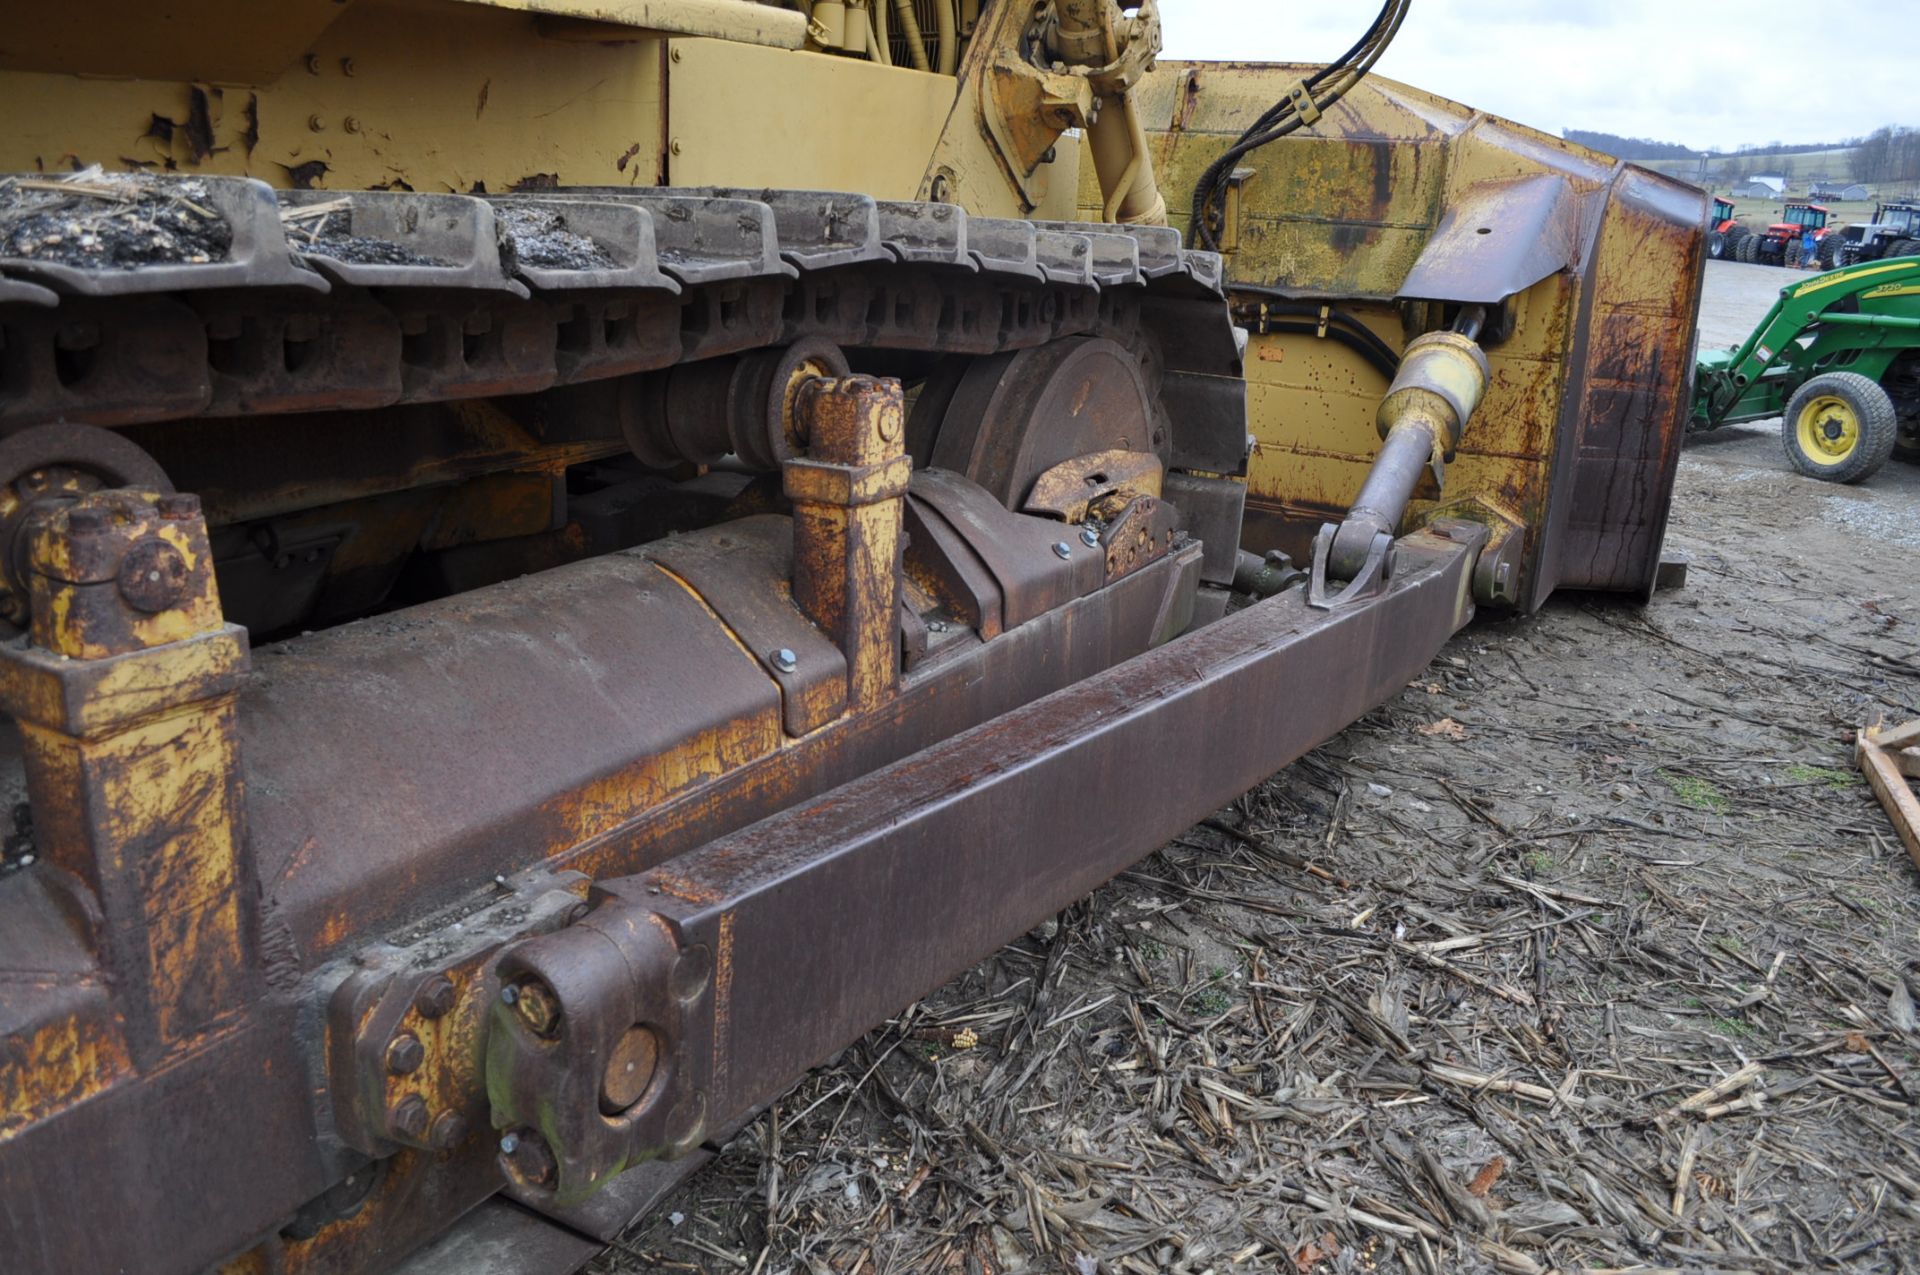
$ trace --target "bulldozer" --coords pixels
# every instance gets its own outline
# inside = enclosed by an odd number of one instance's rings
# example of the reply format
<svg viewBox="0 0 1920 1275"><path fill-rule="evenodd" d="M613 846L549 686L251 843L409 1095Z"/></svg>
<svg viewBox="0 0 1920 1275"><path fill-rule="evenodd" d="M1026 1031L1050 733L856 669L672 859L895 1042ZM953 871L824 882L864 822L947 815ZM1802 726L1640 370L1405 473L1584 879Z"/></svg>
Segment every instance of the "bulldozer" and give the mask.
<svg viewBox="0 0 1920 1275"><path fill-rule="evenodd" d="M0 714L9 830L0 845L0 1263L11 1275L539 1272L574 1270L814 1065L1399 693L1480 609L1528 614L1559 590L1652 594L1689 407L1708 207L1694 188L1372 73L1411 7L1392 0L1326 65L1173 62L1152 0L321 0L78 0L13 7L0 69Z"/></svg>

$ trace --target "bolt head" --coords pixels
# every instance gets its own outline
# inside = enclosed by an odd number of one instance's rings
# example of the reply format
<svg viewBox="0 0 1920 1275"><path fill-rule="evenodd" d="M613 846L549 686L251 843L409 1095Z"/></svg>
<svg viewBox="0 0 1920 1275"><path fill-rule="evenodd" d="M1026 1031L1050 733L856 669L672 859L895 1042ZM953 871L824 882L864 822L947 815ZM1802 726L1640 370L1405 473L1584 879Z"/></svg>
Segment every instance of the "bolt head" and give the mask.
<svg viewBox="0 0 1920 1275"><path fill-rule="evenodd" d="M1092 527L1083 527L1079 533L1079 537L1082 543L1091 548L1099 546L1099 534Z"/></svg>
<svg viewBox="0 0 1920 1275"><path fill-rule="evenodd" d="M190 493L174 493L161 496L156 504L161 519L170 521L183 520L199 515L201 511L201 503L198 496Z"/></svg>
<svg viewBox="0 0 1920 1275"><path fill-rule="evenodd" d="M416 994L414 1005L417 1012L423 1017L431 1020L442 1017L454 1008L457 998L457 992L451 980L442 975L436 975L423 984Z"/></svg>
<svg viewBox="0 0 1920 1275"><path fill-rule="evenodd" d="M543 1037L552 1037L557 1033L561 1017L561 1009L553 992L545 984L530 978L519 986L514 1005L515 1012L528 1029Z"/></svg>
<svg viewBox="0 0 1920 1275"><path fill-rule="evenodd" d="M455 1112L446 1111L435 1117L430 1128L429 1141L433 1148L440 1151L450 1150L464 1140L468 1131L467 1121Z"/></svg>
<svg viewBox="0 0 1920 1275"><path fill-rule="evenodd" d="M779 648L772 652L769 657L770 661L774 668L780 672L790 674L797 670L797 656L792 650L785 648Z"/></svg>
<svg viewBox="0 0 1920 1275"><path fill-rule="evenodd" d="M410 1032L404 1032L395 1036L389 1043L386 1053L386 1061L389 1071L397 1075L406 1075L418 1070L424 1061L425 1051L421 1041Z"/></svg>
<svg viewBox="0 0 1920 1275"><path fill-rule="evenodd" d="M428 1133L430 1121L429 1113L425 1100L415 1093L407 1096L395 1103L389 1112L390 1127L396 1136L415 1142L422 1141Z"/></svg>
<svg viewBox="0 0 1920 1275"><path fill-rule="evenodd" d="M538 1134L530 1130L505 1136L501 1141L503 1167L511 1180L522 1186L546 1187L556 1179L557 1167L553 1154ZM513 1141L512 1149L508 1149L509 1140Z"/></svg>
<svg viewBox="0 0 1920 1275"><path fill-rule="evenodd" d="M134 609L151 614L166 610L180 603L186 595L191 573L185 559L175 547L163 540L151 537L137 542L125 553L117 579L118 589L123 599Z"/></svg>
<svg viewBox="0 0 1920 1275"><path fill-rule="evenodd" d="M1053 544L1052 549L1055 555L1064 560L1069 560L1072 556L1072 548L1067 542L1057 542Z"/></svg>

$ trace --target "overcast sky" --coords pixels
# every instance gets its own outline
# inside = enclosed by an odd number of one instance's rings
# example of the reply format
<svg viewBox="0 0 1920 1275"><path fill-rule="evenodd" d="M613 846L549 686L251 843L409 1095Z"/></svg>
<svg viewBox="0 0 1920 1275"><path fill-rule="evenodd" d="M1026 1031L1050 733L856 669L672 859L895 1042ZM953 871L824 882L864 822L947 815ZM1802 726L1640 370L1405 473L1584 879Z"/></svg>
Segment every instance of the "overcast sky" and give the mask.
<svg viewBox="0 0 1920 1275"><path fill-rule="evenodd" d="M1865 134L1888 122L1920 124L1920 47L1914 40L1920 0L1849 0L1836 7L1780 0L1414 0L1411 14L1377 69L1381 74L1555 134L1569 126L1676 142L1703 149L1772 142L1820 142ZM1166 58L1325 62L1341 54L1364 32L1379 8L1379 0L1326 0L1313 4L1258 0L1161 0Z"/></svg>

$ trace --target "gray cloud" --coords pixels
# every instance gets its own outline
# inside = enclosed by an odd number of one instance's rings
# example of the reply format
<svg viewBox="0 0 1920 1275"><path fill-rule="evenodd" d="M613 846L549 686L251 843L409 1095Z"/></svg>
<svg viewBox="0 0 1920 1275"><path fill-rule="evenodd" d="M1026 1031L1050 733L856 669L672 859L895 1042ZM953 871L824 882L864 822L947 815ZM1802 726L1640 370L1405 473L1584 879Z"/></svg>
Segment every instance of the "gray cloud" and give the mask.
<svg viewBox="0 0 1920 1275"><path fill-rule="evenodd" d="M1664 0L1416 0L1400 35L1377 69L1381 74L1553 133L1570 126L1673 141L1705 149L1774 141L1817 142L1864 134L1885 123L1917 123L1912 85L1920 63L1910 39L1920 8L1913 0L1848 0L1844 33L1833 26L1835 12L1788 0L1751 0L1728 6ZM1262 0L1162 0L1167 58L1324 62L1349 48L1378 10L1372 0L1310 6Z"/></svg>

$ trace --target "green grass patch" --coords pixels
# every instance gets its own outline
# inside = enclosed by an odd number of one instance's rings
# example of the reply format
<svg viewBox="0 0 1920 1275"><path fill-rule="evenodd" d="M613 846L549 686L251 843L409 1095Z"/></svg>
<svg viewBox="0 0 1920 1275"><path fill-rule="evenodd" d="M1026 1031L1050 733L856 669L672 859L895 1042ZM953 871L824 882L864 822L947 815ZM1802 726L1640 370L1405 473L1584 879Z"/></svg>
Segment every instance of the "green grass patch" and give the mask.
<svg viewBox="0 0 1920 1275"><path fill-rule="evenodd" d="M1788 766L1785 772L1790 779L1802 783L1818 783L1834 789L1846 789L1860 786L1864 781L1863 776L1854 771L1800 764Z"/></svg>
<svg viewBox="0 0 1920 1275"><path fill-rule="evenodd" d="M1694 776L1662 772L1662 777L1682 803L1694 809L1723 815L1731 810L1731 802L1722 792L1709 782Z"/></svg>

